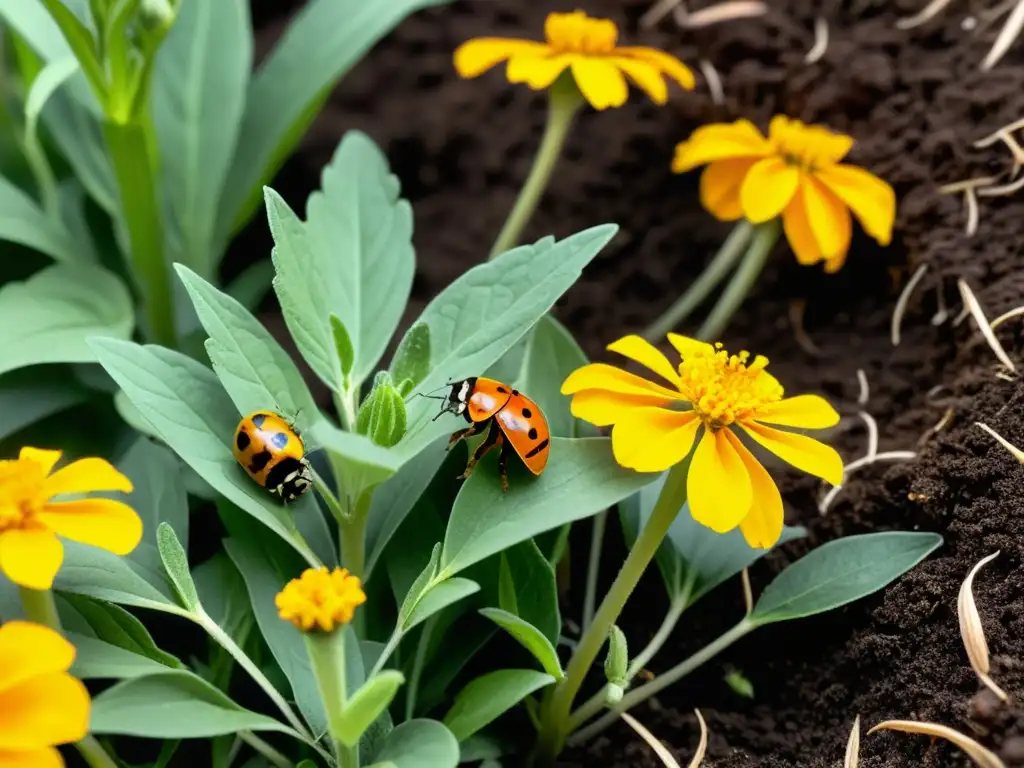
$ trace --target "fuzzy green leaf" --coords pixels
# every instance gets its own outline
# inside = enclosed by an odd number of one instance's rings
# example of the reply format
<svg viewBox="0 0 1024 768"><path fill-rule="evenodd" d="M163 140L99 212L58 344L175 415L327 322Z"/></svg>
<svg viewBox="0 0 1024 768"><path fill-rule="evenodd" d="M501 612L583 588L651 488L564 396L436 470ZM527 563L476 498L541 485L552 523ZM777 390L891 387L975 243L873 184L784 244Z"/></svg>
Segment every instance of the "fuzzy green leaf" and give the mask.
<svg viewBox="0 0 1024 768"><path fill-rule="evenodd" d="M551 644L556 644L561 631L562 622L558 605L559 601L555 570L534 541L528 540L502 552L503 559L507 562L509 583L514 593L515 610L509 611L538 628Z"/></svg>
<svg viewBox="0 0 1024 768"><path fill-rule="evenodd" d="M401 673L393 670L386 670L379 673L373 678L362 685L346 703L338 723L335 735L344 745L351 747L359 743L361 737L385 710L394 698L398 690L406 680Z"/></svg>
<svg viewBox="0 0 1024 768"><path fill-rule="evenodd" d="M355 353L352 342L344 323L336 314L330 313L330 322L334 338L336 352L340 363L342 375L346 377L350 375L355 361Z"/></svg>
<svg viewBox="0 0 1024 768"><path fill-rule="evenodd" d="M170 595L169 585L164 584L159 587L149 582L135 571L125 559L103 550L67 540L64 544L65 556L62 566L56 577L54 585L55 590L88 596L118 604L146 608L181 615L187 614Z"/></svg>
<svg viewBox="0 0 1024 768"><path fill-rule="evenodd" d="M475 582L466 578L453 577L435 584L424 592L417 601L415 606L402 626L403 631L407 632L430 617L438 613L445 608L479 591L481 587Z"/></svg>
<svg viewBox="0 0 1024 768"><path fill-rule="evenodd" d="M541 630L517 616L501 609L487 608L479 610L481 614L490 619L507 632L529 651L540 664L546 672L557 680L563 678L563 671L555 648Z"/></svg>
<svg viewBox="0 0 1024 768"><path fill-rule="evenodd" d="M3 213L0 217L0 240L21 244L45 254L60 262L70 263L80 261L85 254L78 246L62 222L47 215L32 198L5 178L0 175L0 209Z"/></svg>
<svg viewBox="0 0 1024 768"><path fill-rule="evenodd" d="M430 328L426 323L415 323L404 336L395 352L389 369L392 377L404 396L410 392L429 374L431 357Z"/></svg>
<svg viewBox="0 0 1024 768"><path fill-rule="evenodd" d="M94 637L68 632L67 637L76 649L75 661L69 673L80 679L129 679L169 671L168 667L148 657L133 652Z"/></svg>
<svg viewBox="0 0 1024 768"><path fill-rule="evenodd" d="M157 533L158 548L164 567L185 607L193 613L199 606L198 594L190 572L186 554L169 523L160 523Z"/></svg>
<svg viewBox="0 0 1024 768"><path fill-rule="evenodd" d="M532 693L557 681L553 676L532 670L518 669L503 669L483 675L472 681L456 695L455 702L442 721L459 741L463 741L513 707Z"/></svg>
<svg viewBox="0 0 1024 768"><path fill-rule="evenodd" d="M456 768L459 762L459 747L458 742L451 732L441 723L425 719L413 719L399 725L389 734L383 746L374 759L376 766L392 765L396 768Z"/></svg>

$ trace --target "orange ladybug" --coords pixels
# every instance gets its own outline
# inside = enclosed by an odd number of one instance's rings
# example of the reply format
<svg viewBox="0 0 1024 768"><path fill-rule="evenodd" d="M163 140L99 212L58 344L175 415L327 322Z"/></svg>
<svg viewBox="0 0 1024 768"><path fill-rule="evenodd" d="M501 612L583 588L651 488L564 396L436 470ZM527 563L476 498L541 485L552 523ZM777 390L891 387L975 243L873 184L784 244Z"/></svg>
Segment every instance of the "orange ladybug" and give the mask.
<svg viewBox="0 0 1024 768"><path fill-rule="evenodd" d="M536 403L518 391L497 380L481 377L473 377L452 383L449 394L445 397L441 412L462 415L471 425L452 434L448 447L452 447L458 440L487 430L486 438L477 448L470 459L462 478L468 477L476 464L492 448L500 448L499 471L503 491L508 491L507 462L509 452L514 451L536 477L542 473L548 461L550 433L546 419Z"/></svg>

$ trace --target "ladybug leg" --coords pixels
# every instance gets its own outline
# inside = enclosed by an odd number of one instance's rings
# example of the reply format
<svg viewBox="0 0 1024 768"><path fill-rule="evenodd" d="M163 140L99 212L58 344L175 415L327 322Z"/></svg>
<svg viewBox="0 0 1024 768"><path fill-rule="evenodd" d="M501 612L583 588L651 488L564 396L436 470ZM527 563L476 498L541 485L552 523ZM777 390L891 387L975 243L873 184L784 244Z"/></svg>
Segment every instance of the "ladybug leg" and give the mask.
<svg viewBox="0 0 1024 768"><path fill-rule="evenodd" d="M503 492L507 492L509 488L507 469L508 456L512 451L511 443L504 441L499 458L499 475Z"/></svg>
<svg viewBox="0 0 1024 768"><path fill-rule="evenodd" d="M459 440L478 434L485 423L474 422L467 428L456 431L451 436L446 450L450 450Z"/></svg>
<svg viewBox="0 0 1024 768"><path fill-rule="evenodd" d="M489 426L489 430L485 439L477 448L469 460L466 468L463 474L459 476L462 479L468 478L476 464L487 452L496 447L500 447L503 443L503 437L500 429L496 422L492 419Z"/></svg>

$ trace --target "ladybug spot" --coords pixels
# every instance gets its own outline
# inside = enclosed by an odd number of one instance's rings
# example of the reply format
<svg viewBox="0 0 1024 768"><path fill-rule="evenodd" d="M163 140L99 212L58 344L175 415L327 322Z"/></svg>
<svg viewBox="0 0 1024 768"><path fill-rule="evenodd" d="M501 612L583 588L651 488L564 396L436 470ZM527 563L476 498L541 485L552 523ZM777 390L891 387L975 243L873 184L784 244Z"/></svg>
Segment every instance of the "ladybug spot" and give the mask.
<svg viewBox="0 0 1024 768"><path fill-rule="evenodd" d="M549 444L549 440L545 439L540 443L528 452L525 456L526 459L532 458L537 455L543 451L547 448Z"/></svg>
<svg viewBox="0 0 1024 768"><path fill-rule="evenodd" d="M273 458L272 454L268 451L263 451L253 456L248 467L251 473L258 473L262 472Z"/></svg>
<svg viewBox="0 0 1024 768"><path fill-rule="evenodd" d="M288 435L284 433L279 432L273 434L269 441L278 449L284 449L287 445L289 441Z"/></svg>
<svg viewBox="0 0 1024 768"><path fill-rule="evenodd" d="M252 422L257 428L261 428L266 418L266 414L257 414L252 417Z"/></svg>
<svg viewBox="0 0 1024 768"><path fill-rule="evenodd" d="M512 395L514 396L518 396L519 394L518 390L513 389L512 391Z"/></svg>
<svg viewBox="0 0 1024 768"><path fill-rule="evenodd" d="M247 432L243 430L238 432L236 439L236 445L239 451L244 451L250 445L251 441Z"/></svg>
<svg viewBox="0 0 1024 768"><path fill-rule="evenodd" d="M498 386L497 389L498 392L503 394L507 393L508 390L504 387L502 386Z"/></svg>
<svg viewBox="0 0 1024 768"><path fill-rule="evenodd" d="M522 411L522 415L526 418L528 419L532 417L532 411L528 408L523 408Z"/></svg>
<svg viewBox="0 0 1024 768"><path fill-rule="evenodd" d="M536 428L531 428L528 433L528 435L529 439L533 440L537 439L538 435Z"/></svg>

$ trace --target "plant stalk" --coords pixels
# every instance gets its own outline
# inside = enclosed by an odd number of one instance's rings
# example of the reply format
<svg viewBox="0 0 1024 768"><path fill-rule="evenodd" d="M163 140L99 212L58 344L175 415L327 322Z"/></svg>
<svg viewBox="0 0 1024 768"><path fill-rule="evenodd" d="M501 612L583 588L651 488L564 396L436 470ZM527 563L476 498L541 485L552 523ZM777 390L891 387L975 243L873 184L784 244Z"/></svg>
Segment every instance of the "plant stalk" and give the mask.
<svg viewBox="0 0 1024 768"><path fill-rule="evenodd" d="M267 742L250 731L242 731L238 732L238 739L247 744L254 750L266 758L268 762L278 768L294 768L294 764L283 754Z"/></svg>
<svg viewBox="0 0 1024 768"><path fill-rule="evenodd" d="M328 633L316 632L308 632L304 634L308 654L327 718L328 728L340 768L358 768L358 753L353 754L353 748L346 747L337 737L341 724L347 696L345 645L345 627L339 627L333 632Z"/></svg>
<svg viewBox="0 0 1024 768"><path fill-rule="evenodd" d="M697 333L696 338L707 341L718 339L726 329L733 316L752 289L763 269L769 255L777 241L781 232L780 220L777 218L756 226L745 255L735 273Z"/></svg>
<svg viewBox="0 0 1024 768"><path fill-rule="evenodd" d="M608 511L604 510L594 517L589 553L581 625L581 632L585 632L592 622L596 603L596 594L602 548L607 519Z"/></svg>
<svg viewBox="0 0 1024 768"><path fill-rule="evenodd" d="M410 677L406 691L405 716L406 721L413 719L418 695L418 690L426 660L427 651L437 622L438 615L434 614L425 621L418 642Z"/></svg>
<svg viewBox="0 0 1024 768"><path fill-rule="evenodd" d="M686 291L647 328L642 333L643 338L653 343L659 341L685 321L690 315L725 278L734 267L749 245L753 232L753 227L746 219L742 219L736 225L710 262Z"/></svg>
<svg viewBox="0 0 1024 768"><path fill-rule="evenodd" d="M538 737L538 757L543 764L551 765L563 747L569 731L570 713L573 701L625 604L657 551L669 528L685 501L689 460L685 460L671 469L649 520L638 536L624 564L597 611L591 625L583 634L566 670L565 678L556 685L546 704Z"/></svg>
<svg viewBox="0 0 1024 768"><path fill-rule="evenodd" d="M351 514L339 522L340 534L340 560L342 567L346 568L350 573L362 579L365 568L365 549L366 527L369 510L372 499L372 491L366 491L359 497Z"/></svg>
<svg viewBox="0 0 1024 768"><path fill-rule="evenodd" d="M118 768L118 765L98 740L93 735L88 735L81 740L75 743L75 747L87 764L92 768Z"/></svg>
<svg viewBox="0 0 1024 768"><path fill-rule="evenodd" d="M548 90L549 103L547 120L540 146L528 176L506 221L491 250L489 261L494 259L517 244L547 187L574 119L584 101L570 74L563 74Z"/></svg>

